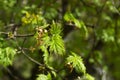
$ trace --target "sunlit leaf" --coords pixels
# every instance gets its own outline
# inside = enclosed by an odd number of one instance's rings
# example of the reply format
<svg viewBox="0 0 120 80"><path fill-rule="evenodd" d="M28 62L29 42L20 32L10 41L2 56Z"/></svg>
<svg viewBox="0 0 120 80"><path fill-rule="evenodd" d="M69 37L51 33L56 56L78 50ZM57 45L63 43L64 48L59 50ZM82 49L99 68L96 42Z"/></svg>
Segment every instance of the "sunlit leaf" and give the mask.
<svg viewBox="0 0 120 80"><path fill-rule="evenodd" d="M72 63L73 67L74 69L75 67L75 69L79 74L80 72L85 73L86 71L86 69L84 65L81 57L72 52L72 55L69 55L67 58L67 63Z"/></svg>
<svg viewBox="0 0 120 80"><path fill-rule="evenodd" d="M68 12L64 15L64 20L68 22L74 22L75 26L78 28L82 28L82 26L84 30L86 35L84 36L88 37L88 31L83 21L79 20L74 17L72 13Z"/></svg>
<svg viewBox="0 0 120 80"><path fill-rule="evenodd" d="M7 48L0 48L0 64L4 65L5 66L11 65L13 61L15 54L16 54L16 50L10 47L5 47Z"/></svg>
<svg viewBox="0 0 120 80"><path fill-rule="evenodd" d="M41 46L40 49L45 53L43 55L45 64L49 64L48 63L49 54L46 47L45 46Z"/></svg>
<svg viewBox="0 0 120 80"><path fill-rule="evenodd" d="M60 35L62 31L61 26L61 24L57 23L56 24L53 20L51 27L50 32L52 35Z"/></svg>
<svg viewBox="0 0 120 80"><path fill-rule="evenodd" d="M52 80L51 74L49 72L47 75L43 74L39 74L36 80Z"/></svg>
<svg viewBox="0 0 120 80"><path fill-rule="evenodd" d="M47 76L43 74L39 74L36 80L48 80L48 77Z"/></svg>
<svg viewBox="0 0 120 80"><path fill-rule="evenodd" d="M50 52L55 52L53 53L61 54L61 55L65 53L64 43L62 37L60 36L61 30L60 26L54 22L53 23L50 30L51 36L50 48Z"/></svg>
<svg viewBox="0 0 120 80"><path fill-rule="evenodd" d="M64 15L64 20L67 21L71 21L75 20L75 18L72 13L68 12Z"/></svg>

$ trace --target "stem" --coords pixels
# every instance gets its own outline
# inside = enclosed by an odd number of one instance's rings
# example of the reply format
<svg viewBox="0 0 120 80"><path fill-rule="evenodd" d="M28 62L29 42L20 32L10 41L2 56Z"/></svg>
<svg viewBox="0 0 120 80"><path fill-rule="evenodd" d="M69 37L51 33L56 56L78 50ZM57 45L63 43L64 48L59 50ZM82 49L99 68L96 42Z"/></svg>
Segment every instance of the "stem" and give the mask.
<svg viewBox="0 0 120 80"><path fill-rule="evenodd" d="M23 54L24 55L31 61L41 66L42 66L44 65L40 63L26 54L23 49L22 50L19 46L19 48Z"/></svg>

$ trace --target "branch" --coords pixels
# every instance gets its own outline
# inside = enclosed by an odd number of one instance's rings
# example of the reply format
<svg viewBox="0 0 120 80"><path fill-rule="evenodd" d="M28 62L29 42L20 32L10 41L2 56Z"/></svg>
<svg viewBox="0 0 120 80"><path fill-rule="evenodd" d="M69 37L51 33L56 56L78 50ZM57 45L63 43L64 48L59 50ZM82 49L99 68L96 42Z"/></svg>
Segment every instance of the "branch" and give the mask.
<svg viewBox="0 0 120 80"><path fill-rule="evenodd" d="M39 65L40 66L44 66L44 64L42 64L32 58L25 53L24 51L20 46L19 48L20 50L23 54L24 55L31 61Z"/></svg>
<svg viewBox="0 0 120 80"><path fill-rule="evenodd" d="M35 32L34 34L24 34L22 35L18 34L14 36L16 37L29 37L34 36Z"/></svg>
<svg viewBox="0 0 120 80"><path fill-rule="evenodd" d="M31 61L40 66L44 66L47 70L53 71L57 71L53 69L52 69L45 64L43 64L37 61L25 53L24 49L25 49L27 49L25 48L23 49L22 47L24 46L21 47L21 45L20 47L16 39L14 39L17 43L18 48L22 54L26 57ZM22 46L24 44L24 40L23 42ZM31 36L30 34L29 36ZM27 36L28 36L28 35L27 34ZM24 35L24 37L25 37L25 36Z"/></svg>
<svg viewBox="0 0 120 80"><path fill-rule="evenodd" d="M29 37L34 36L35 33L30 33L32 34L19 34L15 35L13 34L14 37ZM8 35L10 33L8 32L0 32L0 34Z"/></svg>
<svg viewBox="0 0 120 80"><path fill-rule="evenodd" d="M76 25L72 23L68 24L70 23L66 23L65 25L73 27L76 27ZM86 27L94 28L96 26L89 24L85 24Z"/></svg>

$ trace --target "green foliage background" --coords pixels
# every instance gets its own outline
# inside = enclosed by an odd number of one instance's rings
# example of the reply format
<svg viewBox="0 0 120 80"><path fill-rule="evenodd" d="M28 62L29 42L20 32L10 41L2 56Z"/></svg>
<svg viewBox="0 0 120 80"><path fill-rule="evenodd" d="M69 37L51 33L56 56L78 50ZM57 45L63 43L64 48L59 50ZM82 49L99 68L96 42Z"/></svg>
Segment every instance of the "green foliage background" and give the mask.
<svg viewBox="0 0 120 80"><path fill-rule="evenodd" d="M120 0L0 0L0 80L120 80L120 73L119 69L120 65L120 53L119 55L120 49Z"/></svg>

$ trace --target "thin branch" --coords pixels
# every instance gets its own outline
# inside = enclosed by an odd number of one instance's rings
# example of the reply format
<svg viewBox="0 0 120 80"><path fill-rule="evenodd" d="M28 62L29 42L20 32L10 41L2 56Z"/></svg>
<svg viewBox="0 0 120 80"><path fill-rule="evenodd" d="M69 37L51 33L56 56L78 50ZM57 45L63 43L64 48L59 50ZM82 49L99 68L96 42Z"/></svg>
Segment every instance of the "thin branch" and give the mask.
<svg viewBox="0 0 120 80"><path fill-rule="evenodd" d="M22 53L24 56L25 56L31 61L39 65L40 66L44 66L44 64L39 63L39 62L27 55L23 49L23 48L20 47L16 39L15 40L17 43L18 48Z"/></svg>
<svg viewBox="0 0 120 80"><path fill-rule="evenodd" d="M94 28L96 26L89 24L85 24L86 27ZM64 24L68 26L76 27L76 25L71 23L70 24L68 23Z"/></svg>
<svg viewBox="0 0 120 80"><path fill-rule="evenodd" d="M33 34L24 34L22 35L18 34L14 36L17 37L30 37L35 35Z"/></svg>
<svg viewBox="0 0 120 80"><path fill-rule="evenodd" d="M39 62L27 55L24 51L24 50L19 47L19 48L23 54L25 56L31 61L39 65L39 66L43 66L47 68L46 69L57 72L57 70L49 68L47 65L39 63Z"/></svg>
<svg viewBox="0 0 120 80"><path fill-rule="evenodd" d="M31 33L33 34L20 34L14 35L13 33L14 37L30 37L34 36L35 33ZM10 33L8 32L0 32L0 34L8 35Z"/></svg>
<svg viewBox="0 0 120 80"><path fill-rule="evenodd" d="M31 61L41 66L44 66L44 64L39 63L39 62L27 55L24 51L24 50L19 47L20 50L23 54L24 55Z"/></svg>

